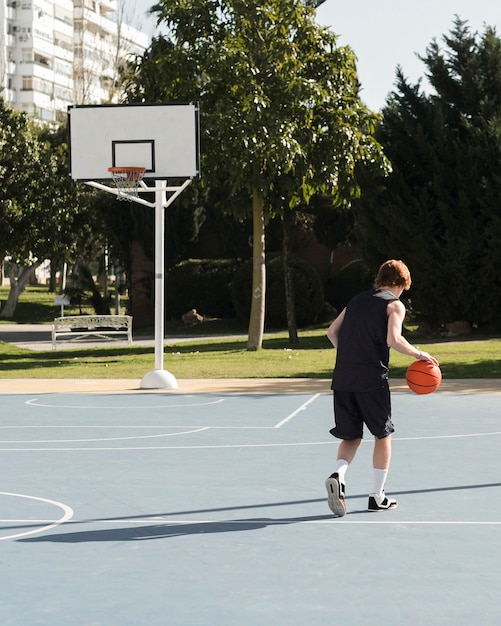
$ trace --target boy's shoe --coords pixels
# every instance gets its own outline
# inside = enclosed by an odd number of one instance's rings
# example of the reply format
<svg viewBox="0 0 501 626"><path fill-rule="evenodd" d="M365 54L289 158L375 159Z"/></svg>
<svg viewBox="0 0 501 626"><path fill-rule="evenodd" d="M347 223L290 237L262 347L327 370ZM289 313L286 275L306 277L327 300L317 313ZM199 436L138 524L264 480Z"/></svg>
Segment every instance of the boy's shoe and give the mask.
<svg viewBox="0 0 501 626"><path fill-rule="evenodd" d="M370 494L368 504L368 511L373 512L395 509L399 506L396 499L388 498L383 491L382 497L376 494Z"/></svg>
<svg viewBox="0 0 501 626"><path fill-rule="evenodd" d="M339 479L338 473L335 473L326 479L325 484L327 490L329 507L336 516L341 517L346 514L345 491L345 485Z"/></svg>

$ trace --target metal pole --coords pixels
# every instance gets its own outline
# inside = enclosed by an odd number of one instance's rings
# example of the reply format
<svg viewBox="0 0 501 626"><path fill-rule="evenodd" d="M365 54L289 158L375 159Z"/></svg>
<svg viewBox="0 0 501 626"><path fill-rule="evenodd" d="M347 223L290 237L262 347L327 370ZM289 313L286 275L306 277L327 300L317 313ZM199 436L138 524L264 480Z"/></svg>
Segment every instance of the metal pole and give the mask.
<svg viewBox="0 0 501 626"><path fill-rule="evenodd" d="M165 211L191 183L191 179L187 179L179 186L169 186L163 181L155 180L155 203L150 202L138 197L130 198L135 202L155 209L155 338L155 369L147 373L141 381L140 387L146 389L178 389L177 379L169 372L163 369L164 355L164 305L165 299L164 266ZM95 181L85 181L90 186L118 195L118 190ZM150 191L150 187L143 181L141 185L141 190ZM171 195L168 200L166 194L167 190Z"/></svg>
<svg viewBox="0 0 501 626"><path fill-rule="evenodd" d="M155 369L159 370L163 370L164 358L164 308L165 294L164 265L164 243L165 221L165 213L164 206L166 199L166 192L158 189L161 183L158 179L155 183L156 190L155 195L155 296Z"/></svg>
<svg viewBox="0 0 501 626"><path fill-rule="evenodd" d="M164 369L164 314L165 305L164 252L165 218L166 192L162 181L155 180L155 281L155 369L144 376L141 382L141 388L158 389L164 388L177 389L179 384L173 375Z"/></svg>

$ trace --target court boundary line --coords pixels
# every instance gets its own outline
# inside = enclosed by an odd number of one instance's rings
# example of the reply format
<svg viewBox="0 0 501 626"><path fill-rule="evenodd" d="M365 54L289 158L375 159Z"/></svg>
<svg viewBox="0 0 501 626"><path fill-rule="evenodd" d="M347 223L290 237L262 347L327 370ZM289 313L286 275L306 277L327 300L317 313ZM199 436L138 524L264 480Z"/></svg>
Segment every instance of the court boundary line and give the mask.
<svg viewBox="0 0 501 626"><path fill-rule="evenodd" d="M22 538L35 534L46 532L58 526L71 520L74 514L73 509L67 505L56 501L39 497L9 492L0 492L0 496L10 496L33 500L53 505L63 510L63 516L57 520L52 520L50 524L37 529L6 536L0 536L0 541ZM34 523L31 519L29 523Z"/></svg>
<svg viewBox="0 0 501 626"><path fill-rule="evenodd" d="M167 446L139 446L117 447L46 447L0 448L0 452L65 452L70 451L103 452L116 451L179 450L227 449L241 449L282 447L320 446L327 445L332 446L340 443L337 439L323 441L307 442L280 442L248 444L244 443L234 444L211 444ZM393 438L393 443L412 441L430 441L448 439L458 439L474 437L489 437L501 435L501 431L493 431L493 432L415 437L403 438ZM196 432L209 432L214 427L201 427ZM128 439L152 438L148 436L143 437L137 436ZM365 439L362 443L369 444L373 441L369 439ZM261 427L261 429L271 430L275 427ZM96 441L106 441L106 439L99 439ZM161 436L173 436L171 435L157 435Z"/></svg>
<svg viewBox="0 0 501 626"><path fill-rule="evenodd" d="M39 444L56 443L62 443L77 442L82 443L108 441L126 441L135 440L154 439L172 437L202 432L210 429L210 427L194 427L193 429L181 432L153 434L149 435L138 435L127 437L114 437L96 438L67 440L63 439L53 440L12 440L8 442L14 444L41 443ZM2 443L6 443L4 440Z"/></svg>
<svg viewBox="0 0 501 626"><path fill-rule="evenodd" d="M191 426L191 428L199 428L203 429L210 428L229 428L278 429L289 422L302 411L306 410L307 407L321 396L325 395L323 392L314 394L291 413L273 426L243 426L238 427L228 426L221 427L203 426ZM220 398L219 400L210 402L190 404L158 405L148 406L147 409L154 409L191 408L197 406L201 407L206 406L212 406L224 402L226 398ZM38 398L34 398L25 401L25 405L42 408L73 409L82 409L89 410L89 407L79 406L52 405L46 404L37 404ZM143 407L135 407L130 405L125 407L117 406L112 406L113 410L118 410L129 409L136 410ZM110 407L98 407L94 406L92 409L102 408L107 409ZM166 428L174 428L172 425Z"/></svg>
<svg viewBox="0 0 501 626"><path fill-rule="evenodd" d="M26 405L34 407L45 408L76 410L89 410L89 408L96 409L107 409L111 407L100 406L96 406L62 405L44 404L38 403L40 398L36 397L25 401ZM185 404L157 405L147 406L148 409L181 408L187 408L211 406L219 404L224 402L226 398L221 398L217 400L200 403ZM145 409L144 405L139 405L135 406L130 404L125 406L113 406L112 409L127 410L132 410ZM80 395L78 394L65 394L68 395ZM50 394L53 395L62 395L60 394ZM187 395L186 397L191 397L191 395ZM172 396L176 398L180 396ZM108 395L106 394L98 394L101 395Z"/></svg>
<svg viewBox="0 0 501 626"><path fill-rule="evenodd" d="M350 513L343 517L325 516L325 519L280 519L264 518L234 519L137 519L120 518L115 520L98 519L88 520L67 519L63 520L29 519L0 519L0 523L10 523L43 524L50 521L50 525L23 533L2 537L0 535L0 540L13 539L39 533L46 532L64 524L67 527L86 524L109 525L151 526L216 525L236 525L244 527L259 524L266 526L311 525L335 524L352 525L401 525L424 526L501 526L501 520L427 520L375 519L357 520L349 519ZM92 533L96 530L82 530L81 533Z"/></svg>
<svg viewBox="0 0 501 626"><path fill-rule="evenodd" d="M273 427L276 429L280 428L291 420L300 412L304 410L322 394L318 393L312 396L309 400L305 402L288 416L282 420L277 424Z"/></svg>

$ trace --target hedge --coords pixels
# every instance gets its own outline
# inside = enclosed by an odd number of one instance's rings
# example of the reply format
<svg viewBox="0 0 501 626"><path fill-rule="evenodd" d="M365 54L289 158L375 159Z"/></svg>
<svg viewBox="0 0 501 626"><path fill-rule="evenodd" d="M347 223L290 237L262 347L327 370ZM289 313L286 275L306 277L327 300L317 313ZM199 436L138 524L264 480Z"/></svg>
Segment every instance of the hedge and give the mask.
<svg viewBox="0 0 501 626"><path fill-rule="evenodd" d="M322 283L316 270L299 256L291 254L289 258L292 274L296 322L299 327L307 326L317 322L323 311L324 297ZM267 262L266 312L265 324L270 328L278 328L287 327L283 263L282 255L268 255ZM237 271L234 278L232 291L234 308L238 321L248 321L250 313L252 289L252 261L246 261Z"/></svg>

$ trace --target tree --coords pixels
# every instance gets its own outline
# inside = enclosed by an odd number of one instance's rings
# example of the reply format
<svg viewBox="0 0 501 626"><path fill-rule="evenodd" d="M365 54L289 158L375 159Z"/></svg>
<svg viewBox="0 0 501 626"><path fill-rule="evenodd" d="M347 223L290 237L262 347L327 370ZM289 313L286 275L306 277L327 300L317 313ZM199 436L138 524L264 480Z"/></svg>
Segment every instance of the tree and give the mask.
<svg viewBox="0 0 501 626"><path fill-rule="evenodd" d="M88 227L90 221L78 211L79 204L76 191L68 176L64 129L57 130L38 126L25 115L12 109L0 100L0 256L10 258L8 267L10 286L8 298L0 314L1 318L12 318L20 295L26 287L38 266L47 258L67 257L82 234L82 228Z"/></svg>
<svg viewBox="0 0 501 626"><path fill-rule="evenodd" d="M340 201L357 193L356 164L365 160L384 166L384 159L372 134L378 117L364 106L360 99L354 55L348 47L337 47L335 34L315 24L315 11L302 0L267 0L256 5L242 0L194 0L188 3L181 0L165 0L152 7L168 34L154 39L150 48L131 70L127 96L130 101L200 100L202 115L202 169L205 185L220 188L225 210L237 217L251 214L253 219L253 292L247 348L254 351L262 346L266 283L265 226L268 219L309 200L316 193L329 193ZM271 201L278 196L283 199L277 205Z"/></svg>
<svg viewBox="0 0 501 626"><path fill-rule="evenodd" d="M501 42L492 28L487 27L481 37L471 33L466 23L457 18L449 35L444 37L445 51L433 40L422 59L427 69L427 76L436 93L426 96L419 86L408 83L399 68L397 75L397 89L389 98L384 111L384 121L377 135L393 165L393 173L384 181L376 176L369 177L363 185L365 192L355 206L357 225L366 253L375 265L390 256L404 258L411 268L413 277L412 306L422 319L435 327L458 320L465 320L480 327L488 327L498 323L501 300L500 270L501 266L501 227L499 199L501 195Z"/></svg>
<svg viewBox="0 0 501 626"><path fill-rule="evenodd" d="M35 270L41 263L43 259L34 258L30 247L25 245L25 225L27 216L22 208L31 204L30 192L33 188L38 175L40 157L34 129L24 114L14 111L0 98L0 254L2 258L10 257L7 269L10 282L10 290L8 298L0 317L11 317L15 308L20 293L24 290ZM22 269L16 274L16 265L20 261Z"/></svg>

